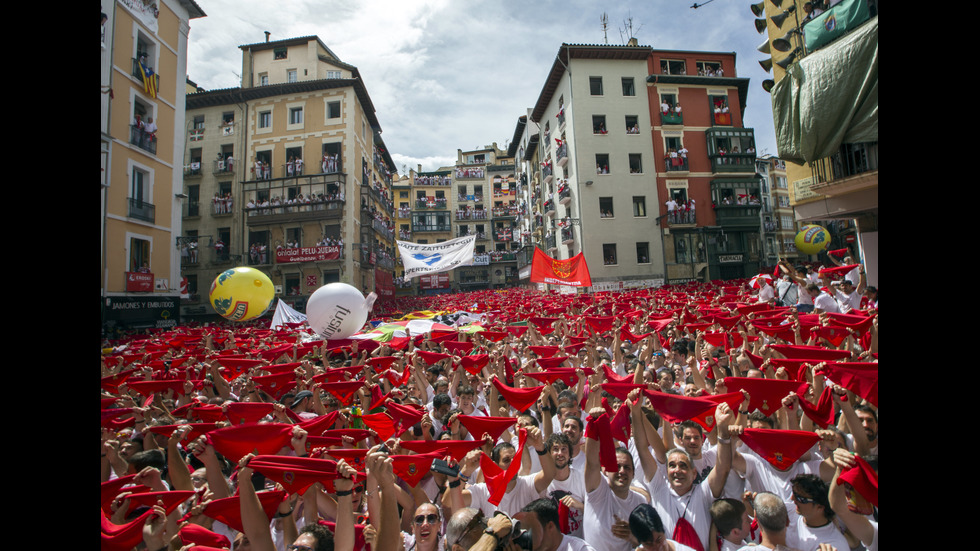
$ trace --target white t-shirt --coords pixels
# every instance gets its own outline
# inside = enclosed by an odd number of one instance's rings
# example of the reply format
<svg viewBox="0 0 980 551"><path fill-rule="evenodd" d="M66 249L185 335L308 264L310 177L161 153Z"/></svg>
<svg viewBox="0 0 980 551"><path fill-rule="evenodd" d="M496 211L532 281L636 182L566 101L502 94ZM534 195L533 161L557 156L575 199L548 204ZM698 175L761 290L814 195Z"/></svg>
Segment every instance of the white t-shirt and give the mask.
<svg viewBox="0 0 980 551"><path fill-rule="evenodd" d="M830 313L841 313L837 301L830 295L825 292L821 292L819 296L814 299L813 303L815 308Z"/></svg>
<svg viewBox="0 0 980 551"><path fill-rule="evenodd" d="M561 541L556 548L556 551L595 551L595 549L583 540L577 537L566 535L564 535Z"/></svg>
<svg viewBox="0 0 980 551"><path fill-rule="evenodd" d="M766 461L753 453L742 453L746 463L745 479L749 490L755 492L767 491L777 495L786 503L788 508L795 510L795 505L792 499L792 485L791 480L800 474L819 474L819 460L804 462L797 461L787 471L779 471Z"/></svg>
<svg viewBox="0 0 980 551"><path fill-rule="evenodd" d="M574 499L585 504L586 489L584 479L584 472L578 470L573 467L570 470L568 478L563 481L559 481L556 477L549 486L544 497L550 497L560 502L560 498L569 493ZM583 519L584 511L569 507L568 510L569 535L579 538L583 537L584 532L583 525Z"/></svg>
<svg viewBox="0 0 980 551"><path fill-rule="evenodd" d="M612 535L611 527L615 522L615 516L624 521L628 521L629 516L635 507L648 501L643 495L631 490L626 499L619 499L612 491L605 477L603 477L596 489L586 495L584 518L584 538L592 543L597 551L632 551L633 547L628 541L620 539Z"/></svg>
<svg viewBox="0 0 980 551"><path fill-rule="evenodd" d="M708 549L708 539L711 521L709 509L714 500L710 487L706 482L695 484L687 494L680 496L671 488L667 481L667 466L659 463L657 471L647 485L652 499L652 504L659 514L664 525L664 533L670 537L674 532L676 524L680 518L685 518L696 531L704 549Z"/></svg>
<svg viewBox="0 0 980 551"><path fill-rule="evenodd" d="M789 508L790 523L786 535L786 542L789 547L803 551L817 551L820 543L828 543L840 550L849 548L849 543L833 521L819 528L813 528L806 525L804 518L796 513L795 508Z"/></svg>
<svg viewBox="0 0 980 551"><path fill-rule="evenodd" d="M499 510L511 517L518 512L526 505L542 496L536 491L534 482L535 474L515 477L517 482L513 490L506 492L502 498L499 507L488 502L490 493L485 482L471 485L467 488L471 495L471 503L470 507L480 509L487 518L492 517L495 511Z"/></svg>

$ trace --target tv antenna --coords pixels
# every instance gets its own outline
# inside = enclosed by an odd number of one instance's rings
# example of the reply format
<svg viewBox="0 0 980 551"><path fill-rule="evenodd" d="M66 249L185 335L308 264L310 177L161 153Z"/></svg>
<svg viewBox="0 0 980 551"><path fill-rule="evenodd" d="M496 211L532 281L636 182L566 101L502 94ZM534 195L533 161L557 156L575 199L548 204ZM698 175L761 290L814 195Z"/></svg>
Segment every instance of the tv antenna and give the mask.
<svg viewBox="0 0 980 551"><path fill-rule="evenodd" d="M604 12L600 18L604 35L604 41L608 46L608 37L607 33L608 27L608 15Z"/></svg>
<svg viewBox="0 0 980 551"><path fill-rule="evenodd" d="M634 39L637 33L642 29L642 25L639 25L634 31L633 24L633 19L630 12L627 18L623 22L623 27L624 28L620 29L621 39L625 36L627 43Z"/></svg>
<svg viewBox="0 0 980 551"><path fill-rule="evenodd" d="M715 0L708 0L700 4L699 5L696 1L691 7L691 9L697 9Z"/></svg>

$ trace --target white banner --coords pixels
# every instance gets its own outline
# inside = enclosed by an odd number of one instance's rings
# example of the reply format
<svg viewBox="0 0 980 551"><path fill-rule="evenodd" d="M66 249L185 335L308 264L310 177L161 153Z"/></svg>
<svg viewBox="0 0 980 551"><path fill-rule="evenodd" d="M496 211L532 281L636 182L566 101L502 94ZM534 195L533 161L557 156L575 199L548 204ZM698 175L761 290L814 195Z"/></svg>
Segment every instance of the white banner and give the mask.
<svg viewBox="0 0 980 551"><path fill-rule="evenodd" d="M287 323L297 323L307 321L307 317L304 313L299 312L288 305L280 299L277 304L277 305L270 328L274 329L284 325Z"/></svg>
<svg viewBox="0 0 980 551"><path fill-rule="evenodd" d="M396 241L404 268L404 276L405 280L424 275L449 271L459 266L468 266L473 265L476 235L469 235L440 243L432 244L420 244L403 241Z"/></svg>

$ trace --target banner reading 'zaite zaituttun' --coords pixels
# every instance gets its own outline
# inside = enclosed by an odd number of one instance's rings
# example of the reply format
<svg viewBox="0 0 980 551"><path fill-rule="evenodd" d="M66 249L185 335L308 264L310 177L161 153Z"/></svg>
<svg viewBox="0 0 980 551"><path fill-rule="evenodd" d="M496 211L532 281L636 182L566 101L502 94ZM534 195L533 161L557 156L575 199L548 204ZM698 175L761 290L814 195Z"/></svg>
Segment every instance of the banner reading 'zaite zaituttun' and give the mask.
<svg viewBox="0 0 980 551"><path fill-rule="evenodd" d="M536 247L534 254L530 278L530 282L581 287L590 287L592 284L590 275L584 255L581 253L567 260L559 260L551 258Z"/></svg>

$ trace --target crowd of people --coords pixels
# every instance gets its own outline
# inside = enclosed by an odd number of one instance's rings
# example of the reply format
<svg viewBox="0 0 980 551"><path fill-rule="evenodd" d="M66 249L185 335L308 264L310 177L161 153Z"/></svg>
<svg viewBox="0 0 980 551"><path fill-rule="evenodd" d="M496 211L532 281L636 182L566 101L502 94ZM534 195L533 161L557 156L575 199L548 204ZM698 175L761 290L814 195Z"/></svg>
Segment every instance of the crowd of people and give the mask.
<svg viewBox="0 0 980 551"><path fill-rule="evenodd" d="M411 328L386 340L321 341L301 323L269 329L268 322L171 328L102 342L102 548L280 550L460 551L505 549L600 551L719 549L877 549L877 370L878 336L877 294L869 291L863 266L833 259L835 265L815 275L848 309L818 305L813 311L793 305L782 288L767 288L763 278L571 295L516 289L402 298L375 304L376 322L429 318L457 326ZM811 275L783 262L778 268L790 286L809 288Z"/></svg>
<svg viewBox="0 0 980 551"><path fill-rule="evenodd" d="M219 192L215 192L212 202L212 213L216 215L227 214L231 214L233 211L233 199L231 193L227 192L222 196Z"/></svg>

